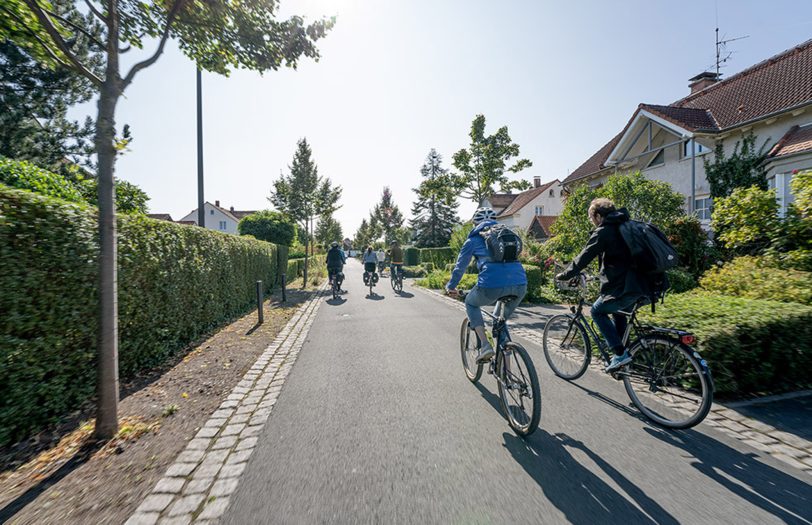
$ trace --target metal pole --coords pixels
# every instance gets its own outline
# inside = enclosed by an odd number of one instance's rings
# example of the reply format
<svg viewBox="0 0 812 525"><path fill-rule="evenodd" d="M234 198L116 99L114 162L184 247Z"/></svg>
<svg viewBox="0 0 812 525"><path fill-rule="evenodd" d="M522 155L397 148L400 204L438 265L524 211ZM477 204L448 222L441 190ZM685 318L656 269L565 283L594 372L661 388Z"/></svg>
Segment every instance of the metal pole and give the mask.
<svg viewBox="0 0 812 525"><path fill-rule="evenodd" d="M282 272L281 277L281 290L282 300L280 301L285 302L286 300L286 274Z"/></svg>
<svg viewBox="0 0 812 525"><path fill-rule="evenodd" d="M695 214L696 188L696 158L695 151L696 147L694 137L691 140L691 199L689 209L691 214Z"/></svg>
<svg viewBox="0 0 812 525"><path fill-rule="evenodd" d="M258 313L258 324L262 324L264 321L263 303L264 301L263 296L263 292L262 281L258 280L256 283L256 293Z"/></svg>
<svg viewBox="0 0 812 525"><path fill-rule="evenodd" d="M198 177L198 226L205 227L204 190L203 161L203 143L202 120L202 84L201 71L198 66L196 74L197 120L197 155Z"/></svg>

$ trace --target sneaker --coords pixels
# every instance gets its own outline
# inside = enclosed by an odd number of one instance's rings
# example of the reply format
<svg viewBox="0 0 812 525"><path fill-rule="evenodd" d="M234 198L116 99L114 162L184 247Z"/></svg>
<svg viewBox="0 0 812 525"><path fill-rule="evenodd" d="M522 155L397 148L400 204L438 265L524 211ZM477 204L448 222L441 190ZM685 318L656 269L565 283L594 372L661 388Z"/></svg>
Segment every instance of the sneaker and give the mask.
<svg viewBox="0 0 812 525"><path fill-rule="evenodd" d="M612 372L626 365L632 361L632 358L628 351L624 351L623 355L615 355L611 360L609 365L605 369L606 372Z"/></svg>
<svg viewBox="0 0 812 525"><path fill-rule="evenodd" d="M484 347L486 348L481 348L476 360L477 364L485 363L491 360L495 355L495 350L491 347Z"/></svg>

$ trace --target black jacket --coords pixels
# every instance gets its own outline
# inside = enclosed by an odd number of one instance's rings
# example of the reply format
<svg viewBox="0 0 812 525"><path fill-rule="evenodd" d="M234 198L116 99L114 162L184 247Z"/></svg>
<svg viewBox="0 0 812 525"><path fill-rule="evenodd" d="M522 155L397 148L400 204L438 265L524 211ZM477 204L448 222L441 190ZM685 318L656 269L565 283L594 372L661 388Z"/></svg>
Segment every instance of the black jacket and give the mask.
<svg viewBox="0 0 812 525"><path fill-rule="evenodd" d="M329 268L335 268L339 269L343 268L344 264L344 257L339 247L332 248L332 247L328 250L326 258L326 266Z"/></svg>
<svg viewBox="0 0 812 525"><path fill-rule="evenodd" d="M643 295L647 294L645 282L632 268L633 261L629 250L619 230L619 225L630 219L628 211L624 207L606 216L602 224L593 231L584 249L573 261L563 276L568 279L574 277L585 268L597 257L599 261L600 269L601 294L607 299L617 298L627 295Z"/></svg>

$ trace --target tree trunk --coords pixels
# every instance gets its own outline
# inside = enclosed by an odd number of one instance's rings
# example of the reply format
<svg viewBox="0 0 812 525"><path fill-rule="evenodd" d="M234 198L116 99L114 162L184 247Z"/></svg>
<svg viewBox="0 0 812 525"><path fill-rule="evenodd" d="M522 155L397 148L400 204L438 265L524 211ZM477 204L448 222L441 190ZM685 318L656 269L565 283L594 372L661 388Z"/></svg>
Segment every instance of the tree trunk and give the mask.
<svg viewBox="0 0 812 525"><path fill-rule="evenodd" d="M118 71L118 50L117 1L111 0L110 5L106 76L100 92L95 141L98 164L99 250L99 315L97 387L97 414L94 432L97 438L109 439L115 436L118 430L117 410L119 389L118 373L117 292L117 265L116 224L114 191L114 169L116 157L115 142L115 109L120 93L120 79Z"/></svg>
<svg viewBox="0 0 812 525"><path fill-rule="evenodd" d="M310 238L310 234L309 219L305 219L305 230L306 234L305 253L305 264L303 276L303 284L302 288L304 289L307 287L308 269L308 264L309 258L308 256L309 252Z"/></svg>

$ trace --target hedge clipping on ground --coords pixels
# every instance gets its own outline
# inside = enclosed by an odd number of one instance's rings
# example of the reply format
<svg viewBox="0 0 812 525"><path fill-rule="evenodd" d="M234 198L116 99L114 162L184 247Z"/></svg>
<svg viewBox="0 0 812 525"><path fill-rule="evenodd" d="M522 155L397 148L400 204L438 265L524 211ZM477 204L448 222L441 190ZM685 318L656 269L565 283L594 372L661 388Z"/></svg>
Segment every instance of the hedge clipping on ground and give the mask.
<svg viewBox="0 0 812 525"><path fill-rule="evenodd" d="M0 330L0 442L0 446L35 432L80 406L94 395L97 324L97 210L88 206L69 203L0 185ZM163 362L169 356L212 329L250 309L255 303L255 281L274 284L279 264L286 265L284 256L278 259L276 245L203 229L135 216L119 216L119 370L123 380Z"/></svg>
<svg viewBox="0 0 812 525"><path fill-rule="evenodd" d="M812 366L812 308L799 304L731 297L696 291L668 296L663 305L659 305L655 316L641 310L644 320L660 326L689 330L695 333L700 351L710 366L718 393L726 396L787 391L809 387L812 383L808 374Z"/></svg>

